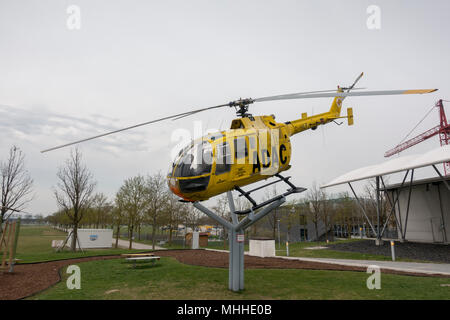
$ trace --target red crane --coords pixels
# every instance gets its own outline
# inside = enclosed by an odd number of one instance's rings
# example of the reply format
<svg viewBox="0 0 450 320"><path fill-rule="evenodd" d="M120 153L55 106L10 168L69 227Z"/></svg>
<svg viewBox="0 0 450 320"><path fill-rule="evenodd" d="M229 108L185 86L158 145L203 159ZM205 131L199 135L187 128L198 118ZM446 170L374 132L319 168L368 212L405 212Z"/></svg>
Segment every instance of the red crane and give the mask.
<svg viewBox="0 0 450 320"><path fill-rule="evenodd" d="M385 157L389 157L395 154L397 154L405 150L436 135L439 135L440 143L441 146L448 145L450 142L450 125L448 124L445 112L442 101L444 101L441 98L435 105L439 110L440 124L432 128L413 138L401 143L392 149L388 151L384 154ZM444 163L444 175L450 175L450 162L446 162L448 163Z"/></svg>

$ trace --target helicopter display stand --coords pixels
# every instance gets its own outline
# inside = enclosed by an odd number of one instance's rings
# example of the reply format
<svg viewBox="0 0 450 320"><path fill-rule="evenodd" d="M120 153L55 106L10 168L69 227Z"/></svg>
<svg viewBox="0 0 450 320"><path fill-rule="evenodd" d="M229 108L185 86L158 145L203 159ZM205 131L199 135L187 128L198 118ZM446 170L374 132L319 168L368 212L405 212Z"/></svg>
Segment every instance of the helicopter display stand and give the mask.
<svg viewBox="0 0 450 320"><path fill-rule="evenodd" d="M227 192L228 201L231 215L231 222L226 220L204 206L199 202L193 202L194 207L207 215L228 230L229 238L229 290L236 292L244 289L244 231L251 226L263 218L272 211L279 207L285 202L288 195L295 193L300 193L306 190L305 188L298 188L288 181L290 177L285 178L278 175L276 176L280 178L277 182L283 181L287 183L291 188L285 193L263 202L259 205L250 197L250 193L268 186L276 182L273 182L245 193L241 188L236 188L241 194L251 201L254 206L250 209L243 211L236 211L233 196L231 191ZM239 219L239 215L245 215L243 219ZM253 211L259 209L261 209L256 213Z"/></svg>

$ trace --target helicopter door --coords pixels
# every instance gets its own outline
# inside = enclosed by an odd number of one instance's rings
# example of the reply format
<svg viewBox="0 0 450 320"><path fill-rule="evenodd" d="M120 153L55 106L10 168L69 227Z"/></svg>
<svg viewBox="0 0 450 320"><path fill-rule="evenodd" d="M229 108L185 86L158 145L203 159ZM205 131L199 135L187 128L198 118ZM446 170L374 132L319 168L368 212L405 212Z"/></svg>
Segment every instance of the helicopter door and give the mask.
<svg viewBox="0 0 450 320"><path fill-rule="evenodd" d="M239 180L250 177L252 170L252 166L249 160L250 151L249 144L249 136L242 136L234 138L234 145L233 143L234 151L234 155L235 165L233 166L232 173L233 179L234 181ZM255 137L252 138L256 139Z"/></svg>
<svg viewBox="0 0 450 320"><path fill-rule="evenodd" d="M231 171L232 163L232 156L230 146L228 142L224 142L223 144L217 145L216 154L216 163L215 174L216 176L221 175L223 175L230 172Z"/></svg>

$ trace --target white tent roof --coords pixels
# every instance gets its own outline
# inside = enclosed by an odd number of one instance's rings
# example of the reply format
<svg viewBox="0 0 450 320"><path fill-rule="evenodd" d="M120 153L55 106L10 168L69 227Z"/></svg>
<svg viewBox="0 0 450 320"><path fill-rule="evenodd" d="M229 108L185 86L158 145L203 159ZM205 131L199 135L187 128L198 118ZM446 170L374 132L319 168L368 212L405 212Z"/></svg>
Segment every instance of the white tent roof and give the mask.
<svg viewBox="0 0 450 320"><path fill-rule="evenodd" d="M351 171L338 177L327 184L320 187L324 188L375 177L413 169L419 168L450 161L450 145L447 146L439 147L424 154L404 156L400 157L381 163L381 164L369 166Z"/></svg>

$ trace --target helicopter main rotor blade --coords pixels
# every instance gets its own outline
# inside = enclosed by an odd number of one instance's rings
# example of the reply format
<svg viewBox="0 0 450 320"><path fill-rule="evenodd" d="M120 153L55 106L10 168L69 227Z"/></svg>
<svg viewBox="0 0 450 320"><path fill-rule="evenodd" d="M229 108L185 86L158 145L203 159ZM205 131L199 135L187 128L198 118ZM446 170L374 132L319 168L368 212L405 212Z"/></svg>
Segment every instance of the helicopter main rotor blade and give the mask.
<svg viewBox="0 0 450 320"><path fill-rule="evenodd" d="M390 95L413 94L422 94L429 93L439 90L437 89L417 89L413 90L391 90L377 91L355 92L346 92L324 93L302 94L289 94L278 96L272 96L254 99L254 102L272 101L281 100L303 99L312 98L337 97L360 96Z"/></svg>
<svg viewBox="0 0 450 320"><path fill-rule="evenodd" d="M198 113L205 111L228 106L229 107L241 107L256 102L298 99L314 98L335 97L360 96L389 95L408 94L422 94L436 91L438 89L421 89L417 90L397 90L377 91L355 92L336 92L333 90L327 90L304 92L298 93L264 97L255 99L239 99L228 103L205 108L190 111L145 122L124 128L108 132L73 142L46 149L40 152L43 153L99 138L142 126L159 122L171 119L176 120ZM361 77L362 73L350 88L345 88L347 89L356 90L364 88L352 88Z"/></svg>
<svg viewBox="0 0 450 320"><path fill-rule="evenodd" d="M114 134L120 132L136 128L142 126L159 122L166 120L187 116L196 113L204 111L222 107L229 106L228 102L227 104L224 104L206 108L191 111L175 115L165 117L138 124L120 129L108 132L94 136L79 140L65 144L57 146L47 149L40 151L43 153L66 147L80 143L95 139Z"/></svg>
<svg viewBox="0 0 450 320"><path fill-rule="evenodd" d="M263 100L261 99L272 98L279 98L287 99L283 97L294 96L300 96L312 94L321 93L336 93L336 89L331 89L329 90L321 90L317 91L303 92L290 94L286 94L273 96L255 99L254 100L255 102L262 101L270 101L268 100ZM352 90L362 90L367 88L352 88Z"/></svg>
<svg viewBox="0 0 450 320"><path fill-rule="evenodd" d="M357 88L354 88L354 87L359 80L361 79L364 74L363 72L362 72L353 83L350 87L347 88L347 92L350 92L350 90L354 90Z"/></svg>

